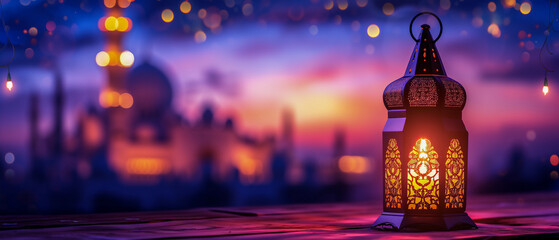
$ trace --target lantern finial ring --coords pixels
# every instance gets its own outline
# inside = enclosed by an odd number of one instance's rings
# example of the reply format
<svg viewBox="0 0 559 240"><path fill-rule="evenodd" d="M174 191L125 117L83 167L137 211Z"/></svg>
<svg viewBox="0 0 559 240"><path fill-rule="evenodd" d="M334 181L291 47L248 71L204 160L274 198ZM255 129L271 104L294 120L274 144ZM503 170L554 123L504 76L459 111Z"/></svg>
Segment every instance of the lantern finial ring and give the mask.
<svg viewBox="0 0 559 240"><path fill-rule="evenodd" d="M436 39L435 38L434 42L437 42L441 36L442 35L443 27L442 23L439 17L435 14L431 12L421 12L414 17L410 23L409 31L411 36L415 42L416 42L420 41L414 37L412 30L413 23L416 19L418 16L426 14L434 16L437 20L440 26L440 32Z"/></svg>

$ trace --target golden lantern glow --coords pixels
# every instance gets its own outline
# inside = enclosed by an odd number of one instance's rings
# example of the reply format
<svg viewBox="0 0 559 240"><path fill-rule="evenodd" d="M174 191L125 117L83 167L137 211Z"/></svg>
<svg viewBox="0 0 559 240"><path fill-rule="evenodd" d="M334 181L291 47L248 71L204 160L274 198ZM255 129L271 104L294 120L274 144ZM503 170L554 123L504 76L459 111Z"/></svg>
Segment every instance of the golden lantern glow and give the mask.
<svg viewBox="0 0 559 240"><path fill-rule="evenodd" d="M402 202L402 189L401 178L402 180L401 168L400 151L399 151L396 139L389 139L387 150L386 151L384 167L385 171L385 207L390 208L401 208Z"/></svg>
<svg viewBox="0 0 559 240"><path fill-rule="evenodd" d="M468 134L461 116L466 102L466 91L461 84L447 76L435 43L439 39L442 32L436 37L432 37L429 24L422 24L420 35L415 35L412 30L414 20L425 13L436 18L443 29L439 17L429 12L422 12L414 17L410 24L410 35L416 43L403 76L389 84L385 89L383 95L384 104L388 112L388 118L384 127L382 146L384 150L383 162L383 211L372 226L384 230L389 229L397 231L419 231L475 229L476 225L466 212L466 194Z"/></svg>
<svg viewBox="0 0 559 240"><path fill-rule="evenodd" d="M108 53L104 51L100 51L96 56L96 62L98 66L104 67L108 65L110 61L110 57Z"/></svg>
<svg viewBox="0 0 559 240"><path fill-rule="evenodd" d="M438 155L431 143L428 139L422 138L417 141L409 155L410 159L408 163L408 171L407 175L408 181L407 188L408 186L408 209L415 209L424 210L437 209L439 201L439 170Z"/></svg>
<svg viewBox="0 0 559 240"><path fill-rule="evenodd" d="M174 18L174 14L170 9L166 9L162 11L161 16L162 20L167 23L171 22L171 20L172 22Z"/></svg>
<svg viewBox="0 0 559 240"><path fill-rule="evenodd" d="M113 16L110 16L106 18L104 26L105 26L105 30L106 29L109 31L115 31L118 27L119 22L118 22L117 18Z"/></svg>
<svg viewBox="0 0 559 240"><path fill-rule="evenodd" d="M119 101L120 95L118 92L110 90L104 90L100 93L99 98L99 102L101 106L105 108L112 107L117 107L120 105Z"/></svg>
<svg viewBox="0 0 559 240"><path fill-rule="evenodd" d="M380 33L380 28L375 24L370 24L367 29L367 33L369 37L374 38L378 37Z"/></svg>
<svg viewBox="0 0 559 240"><path fill-rule="evenodd" d="M133 103L133 98L131 94L127 93L122 93L124 94L120 94L119 99L119 105L123 108L127 109L131 107L132 107Z"/></svg>
<svg viewBox="0 0 559 240"><path fill-rule="evenodd" d="M191 4L187 1L185 1L180 4L180 10L181 12L186 14L190 12L192 7L191 8Z"/></svg>
<svg viewBox="0 0 559 240"><path fill-rule="evenodd" d="M134 54L129 51L123 51L120 55L120 64L126 67L130 67L134 62Z"/></svg>

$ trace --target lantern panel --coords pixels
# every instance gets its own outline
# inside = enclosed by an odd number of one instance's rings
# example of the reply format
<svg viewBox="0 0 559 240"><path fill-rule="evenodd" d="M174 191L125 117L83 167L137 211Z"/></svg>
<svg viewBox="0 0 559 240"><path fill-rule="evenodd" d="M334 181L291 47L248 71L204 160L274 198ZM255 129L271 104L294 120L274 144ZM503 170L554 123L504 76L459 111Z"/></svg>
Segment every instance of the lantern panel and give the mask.
<svg viewBox="0 0 559 240"><path fill-rule="evenodd" d="M465 170L464 156L459 140L457 139L452 139L450 143L446 158L446 168L445 201L445 205L447 209L452 208L463 208L464 206L465 178L464 180Z"/></svg>
<svg viewBox="0 0 559 240"><path fill-rule="evenodd" d="M401 208L402 202L401 166L400 153L397 143L396 139L392 138L393 139L389 139L385 157L385 167L384 165L385 173L384 179L385 181L385 206L388 208Z"/></svg>
<svg viewBox="0 0 559 240"><path fill-rule="evenodd" d="M440 78L446 91L445 100L445 107L463 107L465 103L466 99L465 91L459 83L449 78Z"/></svg>
<svg viewBox="0 0 559 240"><path fill-rule="evenodd" d="M437 88L434 77L416 77L411 80L410 88L408 96L408 99L410 106L415 107L421 106L424 107L436 107L439 99L438 97Z"/></svg>
<svg viewBox="0 0 559 240"><path fill-rule="evenodd" d="M409 158L407 174L408 181L407 186L407 201L408 209L413 210L435 210L438 208L439 200L439 171L438 154L428 139L421 138L416 141L415 145L409 155Z"/></svg>
<svg viewBox="0 0 559 240"><path fill-rule="evenodd" d="M387 108L400 108L404 107L403 103L402 94L402 90L403 88L406 84L409 77L403 77L388 85L384 93L384 101Z"/></svg>

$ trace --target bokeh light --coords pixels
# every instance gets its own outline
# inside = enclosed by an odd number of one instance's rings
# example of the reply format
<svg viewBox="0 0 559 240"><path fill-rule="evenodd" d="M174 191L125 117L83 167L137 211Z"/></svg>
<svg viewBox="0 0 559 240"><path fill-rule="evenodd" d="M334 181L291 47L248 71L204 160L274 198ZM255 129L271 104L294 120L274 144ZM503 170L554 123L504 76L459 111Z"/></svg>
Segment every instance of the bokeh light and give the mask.
<svg viewBox="0 0 559 240"><path fill-rule="evenodd" d="M378 37L380 33L380 28L375 24L370 24L367 29L367 33L369 37L374 38Z"/></svg>
<svg viewBox="0 0 559 240"><path fill-rule="evenodd" d="M13 164L15 161L15 156L12 152L8 152L7 154L6 152L4 159L7 164Z"/></svg>
<svg viewBox="0 0 559 240"><path fill-rule="evenodd" d="M348 8L348 4L347 0L339 0L337 1L338 9L343 11L347 9Z"/></svg>
<svg viewBox="0 0 559 240"><path fill-rule="evenodd" d="M34 50L31 48L26 48L24 53L26 57L26 58L30 59L33 58L34 54Z"/></svg>
<svg viewBox="0 0 559 240"><path fill-rule="evenodd" d="M185 14L190 12L192 7L191 8L191 4L187 1L185 1L180 4L180 11Z"/></svg>
<svg viewBox="0 0 559 240"><path fill-rule="evenodd" d="M162 11L161 16L162 20L167 23L171 22L171 20L172 22L174 18L174 14L170 9L166 9Z"/></svg>
<svg viewBox="0 0 559 240"><path fill-rule="evenodd" d="M109 31L115 31L118 27L118 21L116 17L112 16L106 18L104 26L105 26L105 30L106 29Z"/></svg>
<svg viewBox="0 0 559 240"><path fill-rule="evenodd" d="M356 0L356 4L360 7L364 7L368 4L368 0Z"/></svg>
<svg viewBox="0 0 559 240"><path fill-rule="evenodd" d="M56 23L53 21L49 21L46 23L46 27L47 31L52 32L56 29Z"/></svg>
<svg viewBox="0 0 559 240"><path fill-rule="evenodd" d="M364 157L360 156L344 156L340 158L338 162L338 166L341 171L345 173L349 173L360 174L368 171L369 164L368 163L368 159Z"/></svg>
<svg viewBox="0 0 559 240"><path fill-rule="evenodd" d="M195 33L194 38L195 42L200 43L204 42L205 40L206 42L206 36L205 32L204 32L200 30Z"/></svg>
<svg viewBox="0 0 559 240"><path fill-rule="evenodd" d="M119 7L124 8L125 8L129 7L131 0L118 0L118 3Z"/></svg>
<svg viewBox="0 0 559 240"><path fill-rule="evenodd" d="M530 130L526 132L526 139L529 141L534 141L536 138L536 132L534 130Z"/></svg>
<svg viewBox="0 0 559 240"><path fill-rule="evenodd" d="M559 156L555 154L553 154L550 158L550 162L552 166L556 166L559 165Z"/></svg>
<svg viewBox="0 0 559 240"><path fill-rule="evenodd" d="M515 6L516 4L516 0L503 0L502 3L505 8L511 8Z"/></svg>
<svg viewBox="0 0 559 240"><path fill-rule="evenodd" d="M207 10L206 10L202 8L202 10L201 8L198 12L198 16L200 19L204 19L207 15Z"/></svg>
<svg viewBox="0 0 559 240"><path fill-rule="evenodd" d="M134 62L134 54L129 51L123 51L120 55L120 62L123 66L127 67L131 66Z"/></svg>
<svg viewBox="0 0 559 240"><path fill-rule="evenodd" d="M108 53L104 51L100 51L96 56L96 62L99 66L103 67L107 66L110 62L110 57Z"/></svg>
<svg viewBox="0 0 559 240"><path fill-rule="evenodd" d="M38 32L37 28L36 27L33 27L29 28L29 35L34 37L37 36Z"/></svg>
<svg viewBox="0 0 559 240"><path fill-rule="evenodd" d="M117 25L117 30L120 31L128 31L129 29L129 20L127 18L123 17L118 17L117 20L118 24Z"/></svg>
<svg viewBox="0 0 559 240"><path fill-rule="evenodd" d="M388 2L383 5L382 10L385 15L392 15L394 12L394 5L392 3Z"/></svg>
<svg viewBox="0 0 559 240"><path fill-rule="evenodd" d="M253 5L249 3L245 3L247 4L244 4L242 8L242 12L244 16L248 16L252 15L253 11Z"/></svg>
<svg viewBox="0 0 559 240"><path fill-rule="evenodd" d="M487 30L493 37L498 38L501 36L501 32L499 26L497 24L493 23L489 25Z"/></svg>
<svg viewBox="0 0 559 240"><path fill-rule="evenodd" d="M523 2L520 6L520 12L525 15L529 14L531 11L531 7L530 3L526 2Z"/></svg>
<svg viewBox="0 0 559 240"><path fill-rule="evenodd" d="M123 108L127 109L131 107L132 107L133 103L133 98L131 94L127 93L121 93L119 97L119 105Z"/></svg>
<svg viewBox="0 0 559 240"><path fill-rule="evenodd" d="M550 178L555 180L559 178L559 174L558 172L554 170L554 172L553 170L550 174Z"/></svg>
<svg viewBox="0 0 559 240"><path fill-rule="evenodd" d="M325 2L324 5L324 9L327 10L331 10L333 8L334 4L335 3L331 0L329 0Z"/></svg>
<svg viewBox="0 0 559 240"><path fill-rule="evenodd" d="M488 5L488 10L491 12L495 12L496 10L496 6L495 2L489 2Z"/></svg>
<svg viewBox="0 0 559 240"><path fill-rule="evenodd" d="M104 0L104 5L108 8L113 8L116 4L116 0Z"/></svg>

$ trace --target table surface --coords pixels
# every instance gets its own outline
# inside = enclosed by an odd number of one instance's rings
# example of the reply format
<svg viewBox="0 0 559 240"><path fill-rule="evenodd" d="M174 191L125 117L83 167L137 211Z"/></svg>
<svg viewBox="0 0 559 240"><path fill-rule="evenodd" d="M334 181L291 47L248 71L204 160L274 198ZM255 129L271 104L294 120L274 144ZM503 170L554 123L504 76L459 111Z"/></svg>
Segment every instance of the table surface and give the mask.
<svg viewBox="0 0 559 240"><path fill-rule="evenodd" d="M212 208L172 211L66 215L32 215L0 216L0 238L50 238L59 239L63 238L90 239L153 239L215 238L246 239L372 239L378 238L387 239L467 239L471 238L480 239L507 239L511 237L538 238L559 238L559 193L534 193L528 194L493 196L472 196L468 201L468 213L474 220L480 229L439 232L401 233L373 230L368 227L381 212L381 203L346 203L227 208Z"/></svg>

